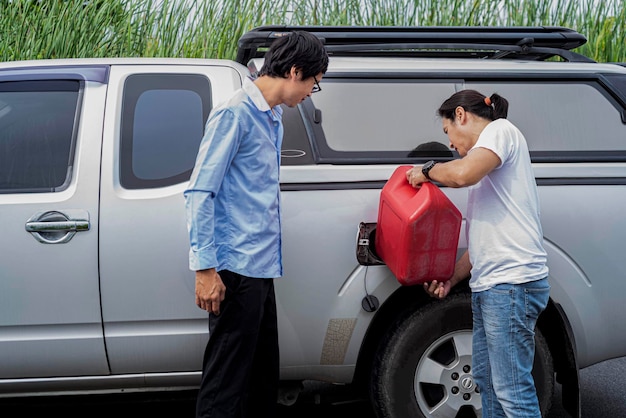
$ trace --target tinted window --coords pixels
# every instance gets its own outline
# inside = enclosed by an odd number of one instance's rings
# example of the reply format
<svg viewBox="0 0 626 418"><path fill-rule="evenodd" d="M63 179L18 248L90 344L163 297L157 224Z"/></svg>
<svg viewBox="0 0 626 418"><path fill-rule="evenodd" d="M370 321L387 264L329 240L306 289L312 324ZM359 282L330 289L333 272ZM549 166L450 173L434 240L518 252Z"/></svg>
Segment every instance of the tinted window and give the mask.
<svg viewBox="0 0 626 418"><path fill-rule="evenodd" d="M211 108L209 79L200 75L170 74L140 74L131 76L126 80L124 97L121 139L121 185L128 189L163 187L183 182L189 179L203 134L204 126Z"/></svg>
<svg viewBox="0 0 626 418"><path fill-rule="evenodd" d="M441 103L456 91L469 88L488 94L496 92L510 100L509 119L519 127L526 136L533 158L549 161L620 159L626 160L626 125L622 122L623 106L597 82L589 79L577 81L550 80L498 81L441 80L427 81L417 79L391 80L342 79L326 77L323 90L312 98L322 113L323 135L316 135L320 155L328 161L351 164L369 162L401 163L406 157L424 160L432 158L445 159L445 148L449 143L436 112Z"/></svg>
<svg viewBox="0 0 626 418"><path fill-rule="evenodd" d="M281 165L309 165L315 162L310 145L308 133L303 119L303 115L310 114L309 118L314 119L313 113L315 109L308 99L297 107L293 108L283 105L283 120L284 132L281 153Z"/></svg>
<svg viewBox="0 0 626 418"><path fill-rule="evenodd" d="M605 77L612 85L614 85L618 92L622 98L626 98L626 74L606 74Z"/></svg>
<svg viewBox="0 0 626 418"><path fill-rule="evenodd" d="M611 87L612 91L616 94L624 107L622 110L622 121L626 124L626 74L606 74L604 77L608 82ZM622 65L626 66L626 64Z"/></svg>
<svg viewBox="0 0 626 418"><path fill-rule="evenodd" d="M626 126L622 122L620 110L597 83L583 81L555 83L534 82L470 83L466 86L486 93L497 92L509 100L510 105L508 118L523 131L531 151L578 152L611 151L626 151Z"/></svg>
<svg viewBox="0 0 626 418"><path fill-rule="evenodd" d="M64 189L70 182L73 157L74 125L81 82L76 81L57 80L53 81L25 81L0 83L0 193L41 192L54 192Z"/></svg>
<svg viewBox="0 0 626 418"><path fill-rule="evenodd" d="M342 152L355 151L399 151L405 156L421 144L440 143L445 151L449 142L443 133L440 120L436 116L435 112L438 105L455 91L455 84L451 82L421 82L417 80L360 80L356 81L344 80L338 81L325 79L325 88L313 97L315 105L323 112L323 126L329 150Z"/></svg>

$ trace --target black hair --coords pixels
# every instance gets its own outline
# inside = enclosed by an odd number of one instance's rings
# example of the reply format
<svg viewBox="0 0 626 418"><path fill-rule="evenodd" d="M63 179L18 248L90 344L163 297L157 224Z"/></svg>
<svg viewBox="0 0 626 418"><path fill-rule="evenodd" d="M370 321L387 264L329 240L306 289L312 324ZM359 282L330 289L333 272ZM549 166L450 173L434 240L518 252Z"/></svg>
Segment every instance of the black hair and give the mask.
<svg viewBox="0 0 626 418"><path fill-rule="evenodd" d="M277 38L271 45L265 56L264 63L258 74L260 76L266 75L272 77L276 77L285 78L294 66L297 70L302 72L302 80L306 79L327 71L329 61L327 52L321 40L311 33L304 31L295 31L284 36Z"/></svg>
<svg viewBox="0 0 626 418"><path fill-rule="evenodd" d="M495 93L488 97L475 90L468 89L457 92L444 102L437 111L438 115L443 118L455 120L455 109L460 106L467 112L474 114L482 118L492 121L501 118L506 118L508 114L508 101L501 96Z"/></svg>
<svg viewBox="0 0 626 418"><path fill-rule="evenodd" d="M422 157L426 156L452 158L453 154L451 150L444 144L436 141L431 141L429 142L421 143L413 149L408 153L407 157Z"/></svg>

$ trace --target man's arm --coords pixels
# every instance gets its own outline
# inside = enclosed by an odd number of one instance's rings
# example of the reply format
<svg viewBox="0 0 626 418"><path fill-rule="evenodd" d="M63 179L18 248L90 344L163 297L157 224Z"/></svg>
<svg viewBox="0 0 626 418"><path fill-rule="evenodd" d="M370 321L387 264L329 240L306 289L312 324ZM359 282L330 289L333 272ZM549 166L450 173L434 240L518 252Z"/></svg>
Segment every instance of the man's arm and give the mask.
<svg viewBox="0 0 626 418"><path fill-rule="evenodd" d="M228 168L235 155L239 140L239 131L238 120L230 110L226 109L211 115L205 134L201 143L195 167L188 186L184 193L186 204L187 220L190 243L189 265L192 270L196 271L196 280L195 301L197 306L217 315L220 311L220 304L223 300L225 295L225 287L216 269L218 265L214 238L215 218L214 199L220 189Z"/></svg>
<svg viewBox="0 0 626 418"><path fill-rule="evenodd" d="M459 188L474 185L501 164L500 158L492 151L486 148L479 147L473 150L467 155L461 159L436 164L429 172L430 179L449 187ZM407 179L413 187L417 187L422 183L429 181L421 172L421 166L417 166L407 171Z"/></svg>
<svg viewBox="0 0 626 418"><path fill-rule="evenodd" d="M424 288L427 293L433 297L441 299L445 298L450 292L453 287L460 282L470 277L471 267L472 267L469 258L469 253L467 250L456 263L453 274L449 280L445 282L441 282L433 281L429 283L424 283Z"/></svg>

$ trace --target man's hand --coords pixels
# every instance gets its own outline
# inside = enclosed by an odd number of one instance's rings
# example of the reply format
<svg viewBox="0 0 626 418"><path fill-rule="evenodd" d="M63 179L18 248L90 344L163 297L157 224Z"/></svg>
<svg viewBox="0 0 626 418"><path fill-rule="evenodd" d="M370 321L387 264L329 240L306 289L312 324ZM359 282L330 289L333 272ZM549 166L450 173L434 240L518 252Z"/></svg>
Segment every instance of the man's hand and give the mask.
<svg viewBox="0 0 626 418"><path fill-rule="evenodd" d="M460 282L469 278L472 268L469 257L469 252L467 251L456 261L454 272L450 279L444 282L439 282L435 280L429 283L424 283L424 290L432 297L442 299L446 297L454 286Z"/></svg>
<svg viewBox="0 0 626 418"><path fill-rule="evenodd" d="M200 308L216 315L220 315L220 305L225 297L226 288L217 272L214 268L196 271L196 284L195 289L196 299L196 305Z"/></svg>
<svg viewBox="0 0 626 418"><path fill-rule="evenodd" d="M420 187L422 183L429 181L423 174L421 170L421 166L415 166L407 171L406 176L407 180L413 187L418 188Z"/></svg>
<svg viewBox="0 0 626 418"><path fill-rule="evenodd" d="M438 282L435 280L429 283L424 283L424 289L430 296L435 298L442 299L446 297L450 292L452 285L451 281L449 280L445 282Z"/></svg>

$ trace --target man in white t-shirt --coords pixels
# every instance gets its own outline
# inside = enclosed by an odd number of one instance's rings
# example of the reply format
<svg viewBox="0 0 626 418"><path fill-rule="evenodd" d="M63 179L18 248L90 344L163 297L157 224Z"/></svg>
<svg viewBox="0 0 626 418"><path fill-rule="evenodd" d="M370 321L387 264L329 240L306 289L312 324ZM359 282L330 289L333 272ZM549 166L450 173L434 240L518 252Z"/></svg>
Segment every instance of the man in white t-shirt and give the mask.
<svg viewBox="0 0 626 418"><path fill-rule="evenodd" d="M452 277L448 281L425 283L424 288L432 297L445 298L453 286L468 278L472 294L473 328L473 374L481 392L483 418L506 417L542 418L531 372L534 358L534 330L537 318L547 305L549 294L547 256L543 246L543 235L539 217L539 200L528 149L524 135L506 118L508 111L508 101L497 94L487 97L474 90L463 90L452 95L438 110L443 126L453 148L457 150L462 158L444 163L430 162L407 171L407 180L415 187L426 181L435 181L449 187L469 187L467 218L468 251L458 260Z"/></svg>

